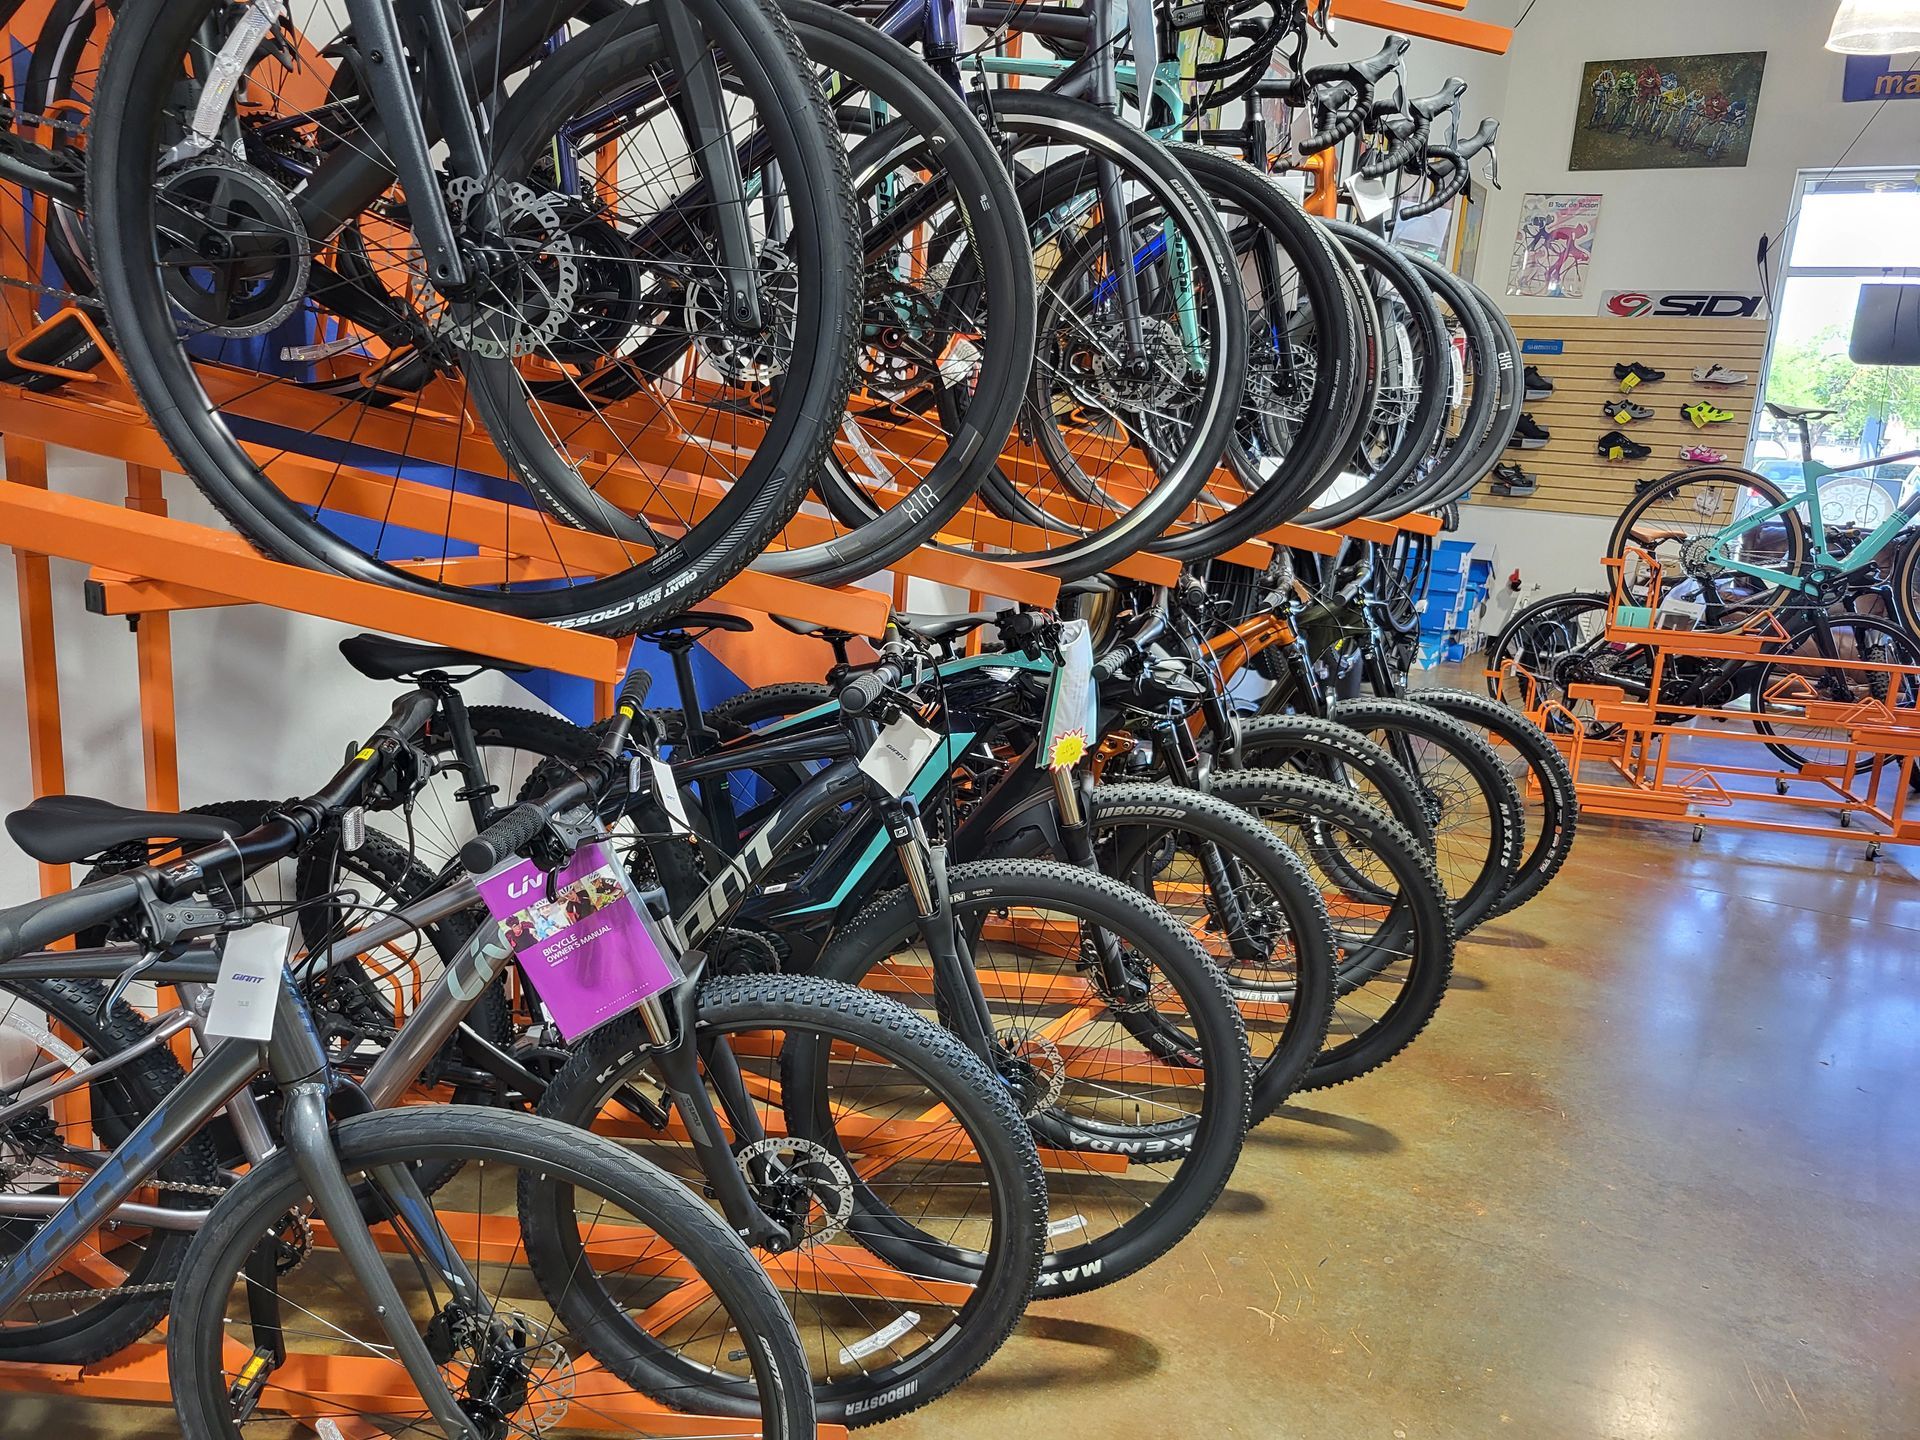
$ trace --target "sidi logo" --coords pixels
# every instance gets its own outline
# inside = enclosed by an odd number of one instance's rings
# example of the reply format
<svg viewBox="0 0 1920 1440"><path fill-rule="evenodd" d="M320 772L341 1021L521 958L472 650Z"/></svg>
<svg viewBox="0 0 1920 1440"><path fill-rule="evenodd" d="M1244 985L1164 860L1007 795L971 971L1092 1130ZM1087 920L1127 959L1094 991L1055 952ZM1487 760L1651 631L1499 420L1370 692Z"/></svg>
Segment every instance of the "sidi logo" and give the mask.
<svg viewBox="0 0 1920 1440"><path fill-rule="evenodd" d="M1620 318L1679 318L1712 319L1748 318L1757 315L1763 300L1762 296L1723 292L1607 292L1603 300L1602 312Z"/></svg>

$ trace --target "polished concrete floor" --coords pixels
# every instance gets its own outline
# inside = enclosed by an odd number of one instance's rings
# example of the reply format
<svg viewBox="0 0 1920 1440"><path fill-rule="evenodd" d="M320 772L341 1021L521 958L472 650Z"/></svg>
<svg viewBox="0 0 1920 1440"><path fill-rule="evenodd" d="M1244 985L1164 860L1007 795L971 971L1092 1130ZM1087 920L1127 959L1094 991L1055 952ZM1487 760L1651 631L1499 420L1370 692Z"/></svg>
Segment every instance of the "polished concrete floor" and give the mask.
<svg viewBox="0 0 1920 1440"><path fill-rule="evenodd" d="M1098 1294L1036 1308L1004 1352L957 1395L876 1433L876 1440L1203 1436L1695 1440L1920 1435L1920 854L1892 849L1874 865L1854 846L1713 832L1695 846L1684 828L1591 820L1564 875L1539 901L1462 945L1455 984L1431 1030L1385 1072L1303 1101L1255 1133L1223 1206L1157 1268ZM0 1396L0 1433L73 1439L174 1433L163 1413Z"/></svg>
<svg viewBox="0 0 1920 1440"><path fill-rule="evenodd" d="M1920 1421L1920 853L1892 850L1870 865L1858 847L1715 832L1695 846L1684 828L1592 820L1563 876L1537 902L1462 944L1454 986L1428 1034L1384 1072L1302 1101L1255 1133L1223 1207L1157 1268L1098 1294L1037 1308L1005 1352L960 1393L879 1433L891 1440L1046 1437L1561 1437L1603 1440L1916 1436Z"/></svg>

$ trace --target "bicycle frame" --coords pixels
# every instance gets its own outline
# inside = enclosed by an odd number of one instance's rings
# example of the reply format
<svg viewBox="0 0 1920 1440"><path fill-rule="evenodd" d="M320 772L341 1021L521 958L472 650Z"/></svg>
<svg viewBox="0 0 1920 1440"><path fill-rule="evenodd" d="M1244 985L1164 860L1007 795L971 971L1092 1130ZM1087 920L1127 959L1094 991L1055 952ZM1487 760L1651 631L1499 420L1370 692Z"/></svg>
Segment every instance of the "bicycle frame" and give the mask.
<svg viewBox="0 0 1920 1440"><path fill-rule="evenodd" d="M1920 457L1920 450L1863 460L1847 466L1830 467L1811 459L1802 461L1803 491L1798 497L1760 509L1738 519L1715 535L1709 552L1714 562L1728 569L1801 593L1814 593L1835 576L1846 575L1867 567L1920 512L1920 489L1844 555L1836 555L1829 549L1821 505L1821 483L1829 476L1849 473L1886 463ZM1758 527L1797 508L1806 509L1812 549L1808 574L1800 575L1742 561L1727 553L1727 547Z"/></svg>

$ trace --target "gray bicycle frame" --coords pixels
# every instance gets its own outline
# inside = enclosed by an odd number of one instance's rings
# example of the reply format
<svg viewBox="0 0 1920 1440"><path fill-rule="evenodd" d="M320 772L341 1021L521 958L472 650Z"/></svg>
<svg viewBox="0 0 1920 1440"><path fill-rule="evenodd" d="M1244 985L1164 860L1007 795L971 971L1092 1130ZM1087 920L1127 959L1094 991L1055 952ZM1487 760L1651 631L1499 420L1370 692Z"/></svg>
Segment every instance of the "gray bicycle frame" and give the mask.
<svg viewBox="0 0 1920 1440"><path fill-rule="evenodd" d="M457 1405L385 1264L334 1147L327 1103L333 1087L329 1056L293 974L283 969L270 1040L266 1043L224 1039L138 1123L128 1137L33 1236L0 1269L0 1314L9 1310L93 1230L114 1220L124 1202L182 1145L264 1073L271 1075L287 1096L282 1128L289 1153L334 1241L379 1318L380 1325L436 1421L449 1436L481 1440L479 1428ZM454 1295L484 1305L484 1293L441 1232L433 1208L405 1168L386 1166L375 1175L381 1189ZM35 1087L0 1118L99 1078L97 1068L55 1084ZM41 952L15 962L17 974L45 956L74 959L63 974L87 974L88 958ZM174 976L205 984L205 963L190 965L191 977L164 963L148 970L156 980ZM110 952L93 952L92 964L105 966Z"/></svg>

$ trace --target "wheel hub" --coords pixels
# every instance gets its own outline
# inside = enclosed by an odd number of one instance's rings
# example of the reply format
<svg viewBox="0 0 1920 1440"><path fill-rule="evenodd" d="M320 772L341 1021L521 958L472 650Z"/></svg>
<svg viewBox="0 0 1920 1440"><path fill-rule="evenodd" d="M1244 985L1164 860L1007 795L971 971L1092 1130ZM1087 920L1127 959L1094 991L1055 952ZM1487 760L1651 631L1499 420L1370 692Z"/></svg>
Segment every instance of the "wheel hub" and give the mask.
<svg viewBox="0 0 1920 1440"><path fill-rule="evenodd" d="M455 348L490 359L518 358L550 350L570 319L581 279L573 238L560 217L560 197L538 194L524 183L497 181L488 186L470 177L456 177L447 184L447 206L473 279L458 302L428 284L426 262L416 243L410 262L423 317L434 334Z"/></svg>

